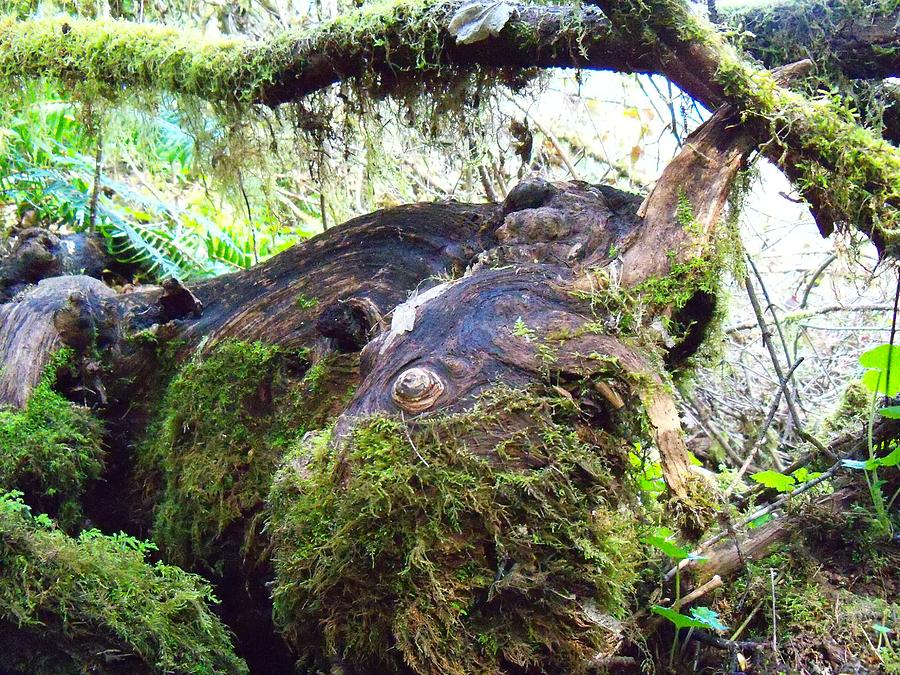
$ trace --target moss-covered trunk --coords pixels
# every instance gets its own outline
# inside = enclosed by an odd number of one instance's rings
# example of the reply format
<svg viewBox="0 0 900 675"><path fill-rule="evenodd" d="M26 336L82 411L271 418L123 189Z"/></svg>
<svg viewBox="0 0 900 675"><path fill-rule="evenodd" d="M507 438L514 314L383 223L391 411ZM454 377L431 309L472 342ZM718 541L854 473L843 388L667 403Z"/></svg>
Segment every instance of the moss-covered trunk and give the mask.
<svg viewBox="0 0 900 675"><path fill-rule="evenodd" d="M40 525L13 496L3 553L26 565L38 565L51 536L98 559L94 569L58 559L76 585L62 587L45 577L28 578L35 592L57 601L21 608L0 592L0 619L28 634L27 646L54 639L54 663L95 664L57 632L34 630L35 621L48 620L67 636L76 624L148 668L211 672L228 643L203 647L201 622L215 622L200 599L199 614L187 617L185 654L210 649L192 668L161 653L173 627L163 622L140 635L122 631L127 607L114 603L97 610L96 586L108 587L118 545L135 575L155 575L165 568L138 569L145 552L207 576L223 600L219 613L237 634L238 651L258 672L283 672L293 660L357 672L410 671L425 673L580 671L615 653L635 586L646 525L662 509L691 537L710 523L717 497L691 472L672 397L672 378L689 365L712 320L719 277L731 250L723 218L724 203L749 144L724 111L697 132L646 201L604 186L525 180L500 205L421 204L372 214L332 230L252 270L185 287L175 281L118 295L90 276L48 277L0 307L5 401L0 437L4 454L28 455L3 471L3 488L24 488L23 502L57 520ZM82 540L89 519L106 531L121 529L153 539L158 554L129 539L94 545ZM650 495L638 485L656 465L667 488ZM8 668L28 671L41 647L17 652ZM38 424L44 434L22 449L22 429ZM16 566L4 566L0 579L14 584ZM163 602L151 586L144 603Z"/></svg>

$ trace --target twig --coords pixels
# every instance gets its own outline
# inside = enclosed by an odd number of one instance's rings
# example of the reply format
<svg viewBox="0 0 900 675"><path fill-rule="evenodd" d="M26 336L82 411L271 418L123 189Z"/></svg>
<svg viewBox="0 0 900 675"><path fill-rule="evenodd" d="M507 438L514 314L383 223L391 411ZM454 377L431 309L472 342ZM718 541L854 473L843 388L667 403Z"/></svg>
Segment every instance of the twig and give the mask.
<svg viewBox="0 0 900 675"><path fill-rule="evenodd" d="M895 342L897 325L898 305L900 302L900 268L898 268L895 295L893 306L893 312L889 343L889 351L892 352L894 348ZM890 386L891 382L891 366L893 360L892 353L887 360L885 390L886 398L892 396L892 391Z"/></svg>
<svg viewBox="0 0 900 675"><path fill-rule="evenodd" d="M494 202L498 202L502 201L501 197L499 196L492 180L485 165L481 163L478 167L478 172L486 195L489 201Z"/></svg>
<svg viewBox="0 0 900 675"><path fill-rule="evenodd" d="M800 305L801 310L807 307L808 300L817 280L832 263L837 259L837 254L831 253L823 263L813 272L812 276L806 285L804 291Z"/></svg>
<svg viewBox="0 0 900 675"><path fill-rule="evenodd" d="M716 440L736 466L739 466L743 461L741 457L728 441L711 422L709 417L695 397L690 395L685 397L697 413L697 421L704 432L711 436Z"/></svg>
<svg viewBox="0 0 900 675"><path fill-rule="evenodd" d="M775 569L770 569L771 590L772 608L772 648L776 656L776 660L781 660L778 654L777 637L777 618L776 605L775 582Z"/></svg>
<svg viewBox="0 0 900 675"><path fill-rule="evenodd" d="M248 219L248 225L251 236L251 243L253 254L253 265L259 264L257 239L256 238L256 228L253 221L252 211L248 195L245 189L242 172L239 168L237 173L238 179L238 185L244 201Z"/></svg>
<svg viewBox="0 0 900 675"><path fill-rule="evenodd" d="M719 574L715 575L707 582L698 587L673 604L671 608L679 611L683 606L690 604L695 600L712 591L724 585Z"/></svg>
<svg viewBox="0 0 900 675"><path fill-rule="evenodd" d="M787 379L782 381L778 389L774 400L770 407L766 421L761 429L749 451L745 460L734 479L724 493L723 497L728 498L738 484L750 465L757 451L774 419L776 413L780 405L782 396L788 383ZM802 362L804 358L800 357L791 367L786 376L788 379Z"/></svg>
<svg viewBox="0 0 900 675"><path fill-rule="evenodd" d="M761 599L751 610L744 620L731 636L730 640L736 640L743 632L757 612L762 606L765 599Z"/></svg>
<svg viewBox="0 0 900 675"><path fill-rule="evenodd" d="M560 142L553 132L543 126L532 114L510 95L504 94L505 98L514 104L547 139L554 148L569 172L572 180L580 180L579 175Z"/></svg>
<svg viewBox="0 0 900 675"><path fill-rule="evenodd" d="M892 305L886 304L868 304L849 306L834 304L811 310L799 311L783 315L782 322L793 322L798 321L815 316L828 314L838 312L858 312L881 311L888 311L892 309ZM728 334L732 334L760 327L757 322L748 322L730 327L724 330Z"/></svg>
<svg viewBox="0 0 900 675"><path fill-rule="evenodd" d="M817 477L802 484L789 493L783 495L772 503L758 509L735 524L733 528L744 527L755 520L769 514L778 509L791 499L802 494L835 475L840 469L842 465L839 460L834 465ZM683 569L696 563L700 553L731 534L727 529L711 537L697 546L691 557L685 559L666 573L665 579L669 580L674 576L677 569Z"/></svg>
<svg viewBox="0 0 900 675"><path fill-rule="evenodd" d="M785 366L791 368L792 363L789 349L779 320L773 303L768 293L767 288L757 266L751 257L747 255L747 260L750 266L753 271L766 302L766 308L770 313L781 343L786 361ZM790 375L787 380L793 385L793 396L798 405L800 404L799 396L796 383Z"/></svg>
<svg viewBox="0 0 900 675"><path fill-rule="evenodd" d="M776 374L780 382L785 380L782 368L771 339L771 334L766 323L761 306L750 279L748 275L745 279L745 287L759 325L763 342L770 356ZM825 446L811 435L805 431L802 424L792 396L789 391L785 391L784 395L795 429L800 437L813 445L821 452L825 452Z"/></svg>
<svg viewBox="0 0 900 675"><path fill-rule="evenodd" d="M406 423L405 416L401 410L401 419L404 433L407 439L410 444L416 455L422 462L428 468L430 465L420 453L417 448L410 434Z"/></svg>
<svg viewBox="0 0 900 675"><path fill-rule="evenodd" d="M694 629L687 638L688 640L692 639L717 648L731 651L748 650L756 650L763 646L761 643L753 641L736 641L720 638L709 634L702 630Z"/></svg>

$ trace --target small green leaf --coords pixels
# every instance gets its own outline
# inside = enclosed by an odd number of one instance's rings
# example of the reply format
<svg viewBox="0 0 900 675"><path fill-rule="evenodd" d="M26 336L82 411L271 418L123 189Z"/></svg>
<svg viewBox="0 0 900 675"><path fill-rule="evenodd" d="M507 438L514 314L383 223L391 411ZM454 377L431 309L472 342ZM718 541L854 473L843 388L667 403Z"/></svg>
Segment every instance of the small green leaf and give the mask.
<svg viewBox="0 0 900 675"><path fill-rule="evenodd" d="M719 616L716 612L706 607L696 607L691 609L691 617L703 623L710 628L719 631L724 631L728 629L728 627L720 621Z"/></svg>
<svg viewBox="0 0 900 675"><path fill-rule="evenodd" d="M895 377L893 369L891 373L891 385L889 389L886 386L886 378L885 371L879 370L867 370L862 376L861 381L870 391L888 396L894 396L900 393L900 371Z"/></svg>
<svg viewBox="0 0 900 675"><path fill-rule="evenodd" d="M887 370L889 364L892 369L895 365L900 368L900 347L887 344L882 344L865 352L860 355L859 360L860 365L868 369Z"/></svg>
<svg viewBox="0 0 900 675"><path fill-rule="evenodd" d="M651 611L667 619L675 625L677 629L692 628L707 628L708 624L704 622L680 613L675 610L656 605L651 608Z"/></svg>
<svg viewBox="0 0 900 675"><path fill-rule="evenodd" d="M779 492L790 492L796 485L797 481L792 477L776 471L768 470L754 473L750 478L766 487L774 489Z"/></svg>
<svg viewBox="0 0 900 675"><path fill-rule="evenodd" d="M790 474L794 477L798 484L801 484L817 478L822 475L821 472L811 472L805 467L801 467Z"/></svg>
<svg viewBox="0 0 900 675"><path fill-rule="evenodd" d="M772 520L773 516L770 512L769 514L765 514L753 520L748 523L748 528L753 529L759 527Z"/></svg>
<svg viewBox="0 0 900 675"><path fill-rule="evenodd" d="M878 410L878 413L883 417L891 419L900 419L900 406L890 406Z"/></svg>
<svg viewBox="0 0 900 675"><path fill-rule="evenodd" d="M886 635L892 632L892 629L886 626L881 624L876 623L871 627L877 632Z"/></svg>
<svg viewBox="0 0 900 675"><path fill-rule="evenodd" d="M658 549L668 556L678 561L682 560L690 556L690 550L681 547L668 539L657 536L647 536L642 540L646 543Z"/></svg>
<svg viewBox="0 0 900 675"><path fill-rule="evenodd" d="M864 352L859 358L859 363L868 370L863 374L862 383L871 391L889 396L893 396L900 392L900 347L884 344ZM890 383L886 380L890 373Z"/></svg>
<svg viewBox="0 0 900 675"><path fill-rule="evenodd" d="M880 466L886 467L897 466L900 462L900 445L894 449L894 450L884 457L880 458L876 460Z"/></svg>

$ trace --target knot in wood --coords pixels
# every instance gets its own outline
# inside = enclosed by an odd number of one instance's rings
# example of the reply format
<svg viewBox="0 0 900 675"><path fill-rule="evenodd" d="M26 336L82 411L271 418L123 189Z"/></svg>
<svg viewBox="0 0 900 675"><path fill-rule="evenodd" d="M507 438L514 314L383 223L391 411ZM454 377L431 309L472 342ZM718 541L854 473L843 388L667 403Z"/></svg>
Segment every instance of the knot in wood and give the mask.
<svg viewBox="0 0 900 675"><path fill-rule="evenodd" d="M440 378L431 370L419 367L414 367L406 370L398 377L394 384L392 395L393 400L401 407L408 412L421 412L431 407L444 391L444 385Z"/></svg>

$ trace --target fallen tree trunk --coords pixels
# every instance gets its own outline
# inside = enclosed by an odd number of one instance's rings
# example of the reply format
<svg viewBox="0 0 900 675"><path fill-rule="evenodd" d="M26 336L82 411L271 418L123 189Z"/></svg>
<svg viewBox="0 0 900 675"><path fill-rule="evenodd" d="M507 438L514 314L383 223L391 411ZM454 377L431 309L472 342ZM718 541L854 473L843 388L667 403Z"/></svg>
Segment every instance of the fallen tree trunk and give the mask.
<svg viewBox="0 0 900 675"><path fill-rule="evenodd" d="M432 204L397 208L353 220L248 271L185 287L176 282L116 295L96 280L76 275L45 280L0 308L9 319L1 325L5 400L32 414L30 395L52 366L58 387L105 418L109 451L102 489L83 477L87 515L106 528L148 528L166 558L212 577L224 598L223 615L238 633L241 651L256 664L286 652L272 634L268 587L275 562L275 619L291 653L322 664L335 654L364 673L380 663L393 670L452 672L540 667L578 670L608 646L594 614L622 615L634 570L596 561L640 549L640 529L629 509L643 507L631 485L630 443L639 436L656 455L669 490L663 506L690 537L710 523L717 497L690 471L669 380L703 341L726 252L720 227L725 197L751 143L724 111L699 130L646 202L608 187L526 180L499 205ZM15 475L39 491L55 489L55 476ZM649 242L670 255L637 255ZM64 366L50 356L64 345L68 355Z"/></svg>
<svg viewBox="0 0 900 675"><path fill-rule="evenodd" d="M672 395L672 378L702 344L714 311L720 276L733 254L722 211L735 178L756 140L724 107L694 134L645 200L605 186L526 179L500 205L429 204L389 209L339 226L251 270L186 287L174 281L120 295L84 275L46 279L0 307L6 320L0 326L4 400L21 408L4 411L0 440L9 451L61 401L57 390L90 407L72 406L69 413L102 418L107 449L73 465L61 462L90 434L73 421L30 449L67 472L41 472L41 461L3 468L3 488L29 485L24 504L47 508L35 495L83 495L83 513L105 529L150 533L165 559L210 577L223 599L221 614L237 635L239 652L260 672L301 659L309 668L361 673L584 672L600 662L615 663L625 639L621 627L638 580L648 522L662 514L691 541L710 525L721 504L717 491L692 471ZM182 653L210 652L203 668L242 669L227 653L221 626L204 611L172 619L152 598L146 602L165 619L166 636L132 638L108 628L123 621L116 611L96 611L97 596L81 591L75 599L20 609L0 593L0 620L22 632L31 648L15 653L7 669L34 670L42 651L75 668L95 665L63 638L70 621L89 626L117 653L127 651L149 670L182 667L153 651L181 626L193 637ZM0 569L0 584L16 585L15 569L40 567L47 546L68 550L64 570L81 554L103 561L83 574L89 588L115 586L116 539L88 551L58 530L48 539L26 516L15 516L0 542L0 553L26 563ZM129 571L152 587L157 575L131 554ZM41 598L56 598L53 578L27 577ZM647 467L658 468L664 485L652 493L641 487ZM58 524L73 535L84 526L73 509ZM204 588L189 582L180 595L203 596ZM61 630L44 634L35 626L47 621Z"/></svg>

